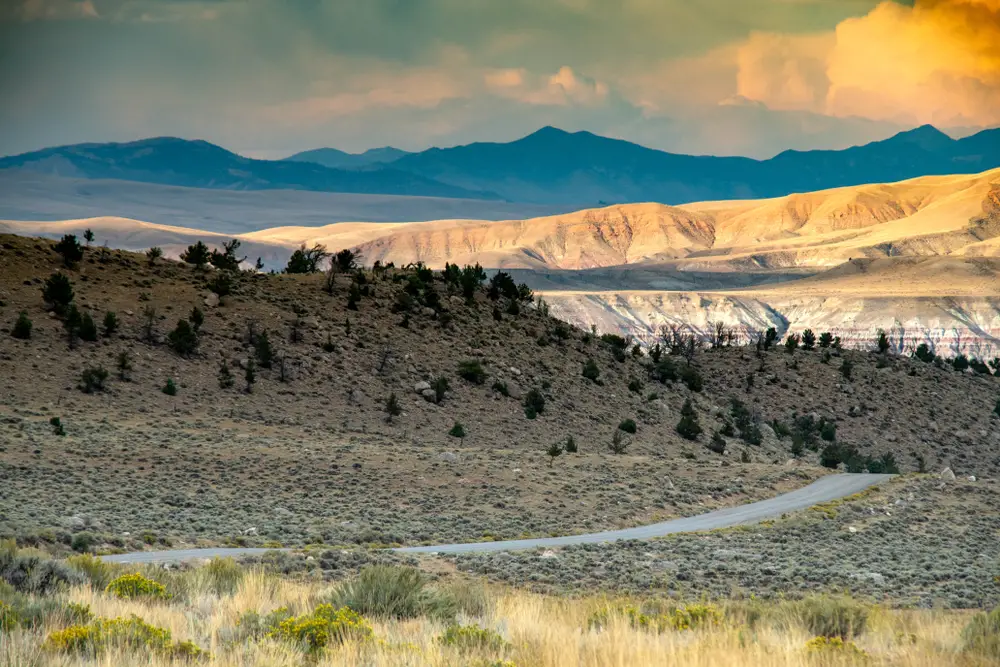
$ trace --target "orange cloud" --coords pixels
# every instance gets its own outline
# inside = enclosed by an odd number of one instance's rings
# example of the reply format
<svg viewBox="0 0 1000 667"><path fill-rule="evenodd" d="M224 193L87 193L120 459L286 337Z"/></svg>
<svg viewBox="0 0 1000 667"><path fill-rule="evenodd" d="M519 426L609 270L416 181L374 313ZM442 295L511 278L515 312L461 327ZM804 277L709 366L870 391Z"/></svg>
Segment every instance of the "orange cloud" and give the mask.
<svg viewBox="0 0 1000 667"><path fill-rule="evenodd" d="M595 105L604 101L609 93L608 86L602 82L577 74L571 67L563 66L555 73L547 77L533 76L523 69L509 69L487 72L484 78L488 89L494 94L532 105L557 106L567 106L572 104L586 106Z"/></svg>
<svg viewBox="0 0 1000 667"><path fill-rule="evenodd" d="M766 33L754 33L737 51L737 94L747 99L766 102L769 107L776 109L817 109L823 105L829 84L827 76L827 58L836 41L834 34L802 35L786 35Z"/></svg>
<svg viewBox="0 0 1000 667"><path fill-rule="evenodd" d="M885 1L867 15L842 21L832 34L794 37L770 34L753 35L739 50L738 94L774 108L807 110L842 117L853 116L912 123L933 123L945 125L994 125L1000 123L1000 0L917 0L912 8Z"/></svg>

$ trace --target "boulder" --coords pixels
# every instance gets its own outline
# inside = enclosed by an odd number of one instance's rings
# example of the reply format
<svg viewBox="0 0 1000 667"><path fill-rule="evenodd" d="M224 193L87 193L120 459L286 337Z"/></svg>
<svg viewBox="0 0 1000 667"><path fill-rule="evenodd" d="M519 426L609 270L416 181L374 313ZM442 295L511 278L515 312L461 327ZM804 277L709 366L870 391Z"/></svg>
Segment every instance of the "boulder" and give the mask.
<svg viewBox="0 0 1000 667"><path fill-rule="evenodd" d="M426 391L431 389L430 383L426 381L422 381L414 384L414 391L419 394L423 394Z"/></svg>
<svg viewBox="0 0 1000 667"><path fill-rule="evenodd" d="M948 481L956 479L956 476L949 466L940 473L940 479Z"/></svg>
<svg viewBox="0 0 1000 667"><path fill-rule="evenodd" d="M205 297L204 302L205 306L213 308L218 306L220 301L219 295L214 292L211 292Z"/></svg>
<svg viewBox="0 0 1000 667"><path fill-rule="evenodd" d="M437 456L439 459L446 462L453 463L458 462L459 458L457 454L452 452L443 452Z"/></svg>
<svg viewBox="0 0 1000 667"><path fill-rule="evenodd" d="M428 402L436 402L436 392L432 389L428 388L420 392L421 396Z"/></svg>

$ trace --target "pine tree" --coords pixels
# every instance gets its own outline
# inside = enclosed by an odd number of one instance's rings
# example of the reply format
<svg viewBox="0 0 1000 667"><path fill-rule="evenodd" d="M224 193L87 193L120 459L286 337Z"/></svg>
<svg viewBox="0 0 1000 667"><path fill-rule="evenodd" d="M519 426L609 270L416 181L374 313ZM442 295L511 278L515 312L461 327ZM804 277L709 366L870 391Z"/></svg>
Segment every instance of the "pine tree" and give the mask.
<svg viewBox="0 0 1000 667"><path fill-rule="evenodd" d="M15 338L25 340L31 338L32 322L28 317L27 312L21 311L11 331L11 335Z"/></svg>
<svg viewBox="0 0 1000 667"><path fill-rule="evenodd" d="M402 408L395 393L391 393L386 401L385 407L385 411L387 415L386 421L391 423L394 418L402 414Z"/></svg>
<svg viewBox="0 0 1000 667"><path fill-rule="evenodd" d="M685 402L681 410L681 418L676 427L678 434L689 440L696 440L701 434L703 430L698 420L698 417L689 398Z"/></svg>
<svg viewBox="0 0 1000 667"><path fill-rule="evenodd" d="M553 465L555 458L561 455L564 451L562 442L557 441L553 443L546 449L546 453L549 457L549 468Z"/></svg>
<svg viewBox="0 0 1000 667"><path fill-rule="evenodd" d="M218 376L219 385L221 389L226 389L230 388L234 385L235 381L228 364L227 360L223 359L220 365Z"/></svg>
<svg viewBox="0 0 1000 667"><path fill-rule="evenodd" d="M247 393L252 393L252 388L256 380L256 366L253 357L252 357L247 360L245 372L246 390Z"/></svg>
<svg viewBox="0 0 1000 667"><path fill-rule="evenodd" d="M118 319L116 313L111 311L107 311L104 317L103 321L104 333L105 337L110 337L118 330Z"/></svg>

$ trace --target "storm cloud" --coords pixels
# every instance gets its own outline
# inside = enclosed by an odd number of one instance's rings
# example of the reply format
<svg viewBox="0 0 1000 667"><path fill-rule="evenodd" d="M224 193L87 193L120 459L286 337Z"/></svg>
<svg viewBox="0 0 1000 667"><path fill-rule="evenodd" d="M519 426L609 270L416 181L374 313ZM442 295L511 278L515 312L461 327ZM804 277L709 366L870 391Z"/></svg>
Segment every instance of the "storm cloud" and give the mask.
<svg viewBox="0 0 1000 667"><path fill-rule="evenodd" d="M411 149L481 140L510 140L548 124L618 136L664 149L699 153L769 155L786 148L839 147L880 138L918 123L976 127L998 124L997 0L918 0L915 4L854 0L293 0L8 0L0 9L0 153L12 153L54 144L171 135L210 140L247 154L274 156L326 145L356 150L389 144Z"/></svg>

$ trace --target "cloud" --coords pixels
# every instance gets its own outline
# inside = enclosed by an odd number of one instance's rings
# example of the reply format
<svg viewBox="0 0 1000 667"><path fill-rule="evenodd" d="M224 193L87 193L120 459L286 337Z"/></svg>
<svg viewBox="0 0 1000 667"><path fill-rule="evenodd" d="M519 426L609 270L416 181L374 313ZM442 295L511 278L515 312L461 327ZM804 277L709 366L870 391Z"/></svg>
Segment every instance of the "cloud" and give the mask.
<svg viewBox="0 0 1000 667"><path fill-rule="evenodd" d="M578 73L568 66L562 66L552 75L532 74L523 68L486 71L483 77L487 93L515 100L530 105L568 106L570 105L593 106L604 103L609 98L609 86L604 83Z"/></svg>
<svg viewBox="0 0 1000 667"><path fill-rule="evenodd" d="M1000 123L996 80L997 0L731 0L151 0L0 0L0 85L0 154L77 141L121 140L166 134L203 138L238 149L289 150L329 144L354 150L392 142L414 148L478 140L508 140L547 124L611 134L673 151L766 155L788 147L830 147L871 140L922 121L973 128Z"/></svg>
<svg viewBox="0 0 1000 667"><path fill-rule="evenodd" d="M1000 0L916 0L911 8L891 1L880 4L864 16L844 20L830 33L794 37L778 34L755 34L741 45L739 63L739 94L775 109L807 110L839 117L851 116L913 124L964 125L986 126L1000 124Z"/></svg>
<svg viewBox="0 0 1000 667"><path fill-rule="evenodd" d="M15 14L21 19L25 21L54 20L81 19L92 19L100 18L92 0L24 0L15 10Z"/></svg>
<svg viewBox="0 0 1000 667"><path fill-rule="evenodd" d="M827 77L827 57L836 40L833 34L803 35L789 35L765 33L754 33L737 51L737 90L740 97L767 103L770 108L784 110L803 109L816 110L822 106L829 84Z"/></svg>
<svg viewBox="0 0 1000 667"><path fill-rule="evenodd" d="M269 122L287 123L321 123L332 119L363 114L375 109L433 109L448 100L470 97L470 93L466 79L443 69L427 67L404 68L388 67L383 64L352 62L349 66L337 65L333 72L327 72L337 83L336 90L270 105L264 108L262 114ZM321 89L330 88L330 80L312 82L315 87ZM363 74L351 74L352 70L364 72Z"/></svg>

